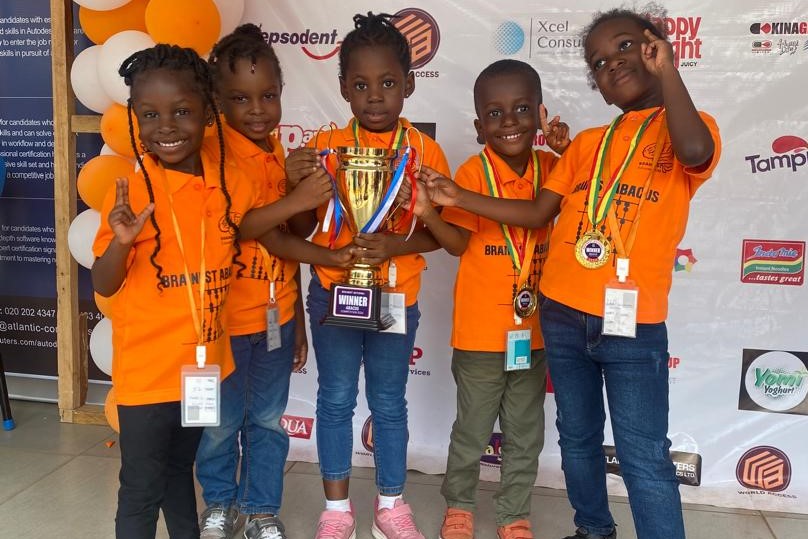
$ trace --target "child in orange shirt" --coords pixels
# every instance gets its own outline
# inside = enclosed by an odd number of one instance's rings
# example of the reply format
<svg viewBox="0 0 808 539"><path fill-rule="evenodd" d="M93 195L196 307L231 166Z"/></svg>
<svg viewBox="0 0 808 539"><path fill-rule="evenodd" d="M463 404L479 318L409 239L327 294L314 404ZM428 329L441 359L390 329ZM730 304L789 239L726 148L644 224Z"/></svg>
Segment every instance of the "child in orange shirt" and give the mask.
<svg viewBox="0 0 808 539"><path fill-rule="evenodd" d="M452 370L457 387L457 416L453 425L442 492L448 506L440 532L440 539L472 539L474 532L473 519L481 458L498 417L502 433L502 472L500 489L494 498L499 539L529 539L533 537L529 518L531 497L544 435L544 399L546 387L546 365L536 306L536 293L543 263L547 255L547 227L536 230L506 226L455 207L446 207L440 214L429 204L419 204L415 211L447 252L461 257L455 287ZM546 131L548 143L561 154L569 143L568 128L556 118L547 124L539 75L531 65L515 60L501 60L485 67L474 84L475 128L487 147L464 163L454 176L458 186L470 191L505 199L533 200L558 158L550 152L533 149L533 140L540 126Z"/></svg>
<svg viewBox="0 0 808 539"><path fill-rule="evenodd" d="M399 233L358 234L353 241L363 249L360 261L382 266L382 274L394 292L404 293L406 309L406 334L388 333L320 324L329 308L329 286L344 279L343 272L315 265L307 301L318 373L317 420L317 446L327 505L318 524L317 539L350 539L356 534L352 507L348 497L352 450L352 419L357 397L360 366L364 367L367 401L371 409L378 494L372 532L377 539L423 539L414 522L410 507L402 498L406 478L407 428L406 384L419 316L417 297L425 261L419 253L435 249L439 246L426 230L417 230L409 240L404 241L411 221L399 218L396 223ZM403 148L408 121L400 116L405 99L414 91L414 76L410 69L410 45L388 16L371 14L354 16L355 28L345 37L340 50L340 91L354 115L347 126L312 139L311 148L291 153L287 162L287 173L292 186L302 177L320 170L317 151L327 144L332 148L341 147ZM420 162L448 173L448 164L438 144L424 134L422 148L419 136L409 137ZM352 242L352 233L344 226L332 245L339 247ZM329 233L320 228L311 241L322 246L329 246ZM326 209L323 205L316 213L316 221L325 222Z"/></svg>
<svg viewBox="0 0 808 539"><path fill-rule="evenodd" d="M117 180L115 192L108 195L101 212L104 218L92 248L97 258L92 269L93 288L103 296L115 295L111 305L113 333L113 382L116 389L120 431L121 466L116 525L117 539L141 539L155 536L158 513L162 509L172 539L197 539L199 535L193 477L193 464L202 428L181 426L181 372L184 365L218 365L225 378L233 369L233 360L222 316L231 279L239 232L234 217L262 204L251 184L234 165L226 163L221 144L204 145L205 126L217 121L208 66L193 50L160 44L131 55L118 70L131 90L129 102L130 132L140 167L138 173ZM279 208L267 207L251 213L251 233L263 233L319 199L299 197ZM338 265L350 259L350 253L333 252L328 258ZM146 153L141 156L135 140L133 115L137 117L140 141ZM310 196L313 182L302 188Z"/></svg>
<svg viewBox="0 0 808 539"><path fill-rule="evenodd" d="M668 407L667 295L671 285L671 263L686 226L690 199L713 172L720 156L719 131L712 117L696 109L673 61L673 50L659 24L665 14L641 15L621 8L598 14L584 32L585 57L594 83L607 103L617 105L623 112L611 125L585 130L571 143L534 202L496 200L459 190L446 179L431 180L435 203L458 205L470 211L514 225L543 226L560 208L540 286L541 325L555 392L562 459L570 502L575 510L576 533L568 539L614 539L617 534L608 506L603 448L605 412L602 391L605 383L615 444L639 539L681 539L685 538L676 473L669 454Z"/></svg>

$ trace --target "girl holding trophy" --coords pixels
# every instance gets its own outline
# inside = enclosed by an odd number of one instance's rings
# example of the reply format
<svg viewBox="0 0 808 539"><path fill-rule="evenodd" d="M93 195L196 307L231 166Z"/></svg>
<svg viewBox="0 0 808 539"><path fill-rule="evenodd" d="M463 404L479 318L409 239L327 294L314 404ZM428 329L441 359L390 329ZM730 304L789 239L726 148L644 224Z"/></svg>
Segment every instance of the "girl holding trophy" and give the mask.
<svg viewBox="0 0 808 539"><path fill-rule="evenodd" d="M364 365L367 400L371 411L378 495L372 531L377 539L424 539L415 524L410 507L402 498L406 477L407 425L406 385L419 317L417 298L425 262L420 253L436 249L438 245L426 229L416 226L413 232L411 211L394 210L386 222L388 232L362 234L361 229L373 231L373 226L360 222L362 195L352 198L343 186L364 175L360 172L340 184L342 204L335 200L311 213L319 225L312 242L337 249L353 242L362 249L359 262L371 267L379 265L386 292L384 302L389 305L396 324L386 332L347 322L333 325L333 318L356 308L367 316L374 300L371 292L363 297L361 287L341 284L344 271L314 265L307 303L318 372L317 416L318 428L317 445L326 502L317 530L317 539L348 539L355 536L355 522L349 496L352 448L352 419L357 400L360 365ZM340 157L351 154L383 156L398 153L412 171L422 164L448 175L449 169L444 153L435 141L425 135L413 137L424 142L416 148L408 147L410 123L400 116L404 101L414 90L409 44L388 15L355 15L355 27L343 40L339 58L340 93L349 105L354 116L345 127L312 139L308 148L292 153L287 160L288 187L293 188L300 180L321 170L320 151L336 148ZM354 298L335 307L344 297L333 298L328 289L332 288ZM394 189L382 188L382 196L395 197ZM338 226L343 212L347 226ZM376 210L377 222L386 218ZM375 325L384 329L387 322ZM328 316L331 323L321 323Z"/></svg>

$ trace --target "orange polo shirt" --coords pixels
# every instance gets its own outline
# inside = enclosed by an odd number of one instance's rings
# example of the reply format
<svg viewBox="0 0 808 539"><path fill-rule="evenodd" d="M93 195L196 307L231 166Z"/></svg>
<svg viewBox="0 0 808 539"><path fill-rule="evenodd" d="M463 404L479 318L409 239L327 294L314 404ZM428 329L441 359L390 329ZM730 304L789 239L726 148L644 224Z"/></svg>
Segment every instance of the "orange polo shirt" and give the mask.
<svg viewBox="0 0 808 539"><path fill-rule="evenodd" d="M328 132L323 132L317 137L312 138L307 145L322 151L327 145L334 149L341 146L356 146L380 148L388 148L395 132L375 133L363 129L359 129L360 141L355 139L352 127L353 119L346 127ZM397 286L392 290L405 293L407 306L413 305L417 301L421 272L426 267L425 259L418 253L394 257L397 271ZM421 135L423 139L423 151L418 135L413 133L410 137L410 142L416 150L418 162L430 167L447 176L450 174L448 164L442 149L435 141L425 134ZM338 268L315 266L315 270L323 286L328 289L333 282L342 282L345 277L345 269ZM330 232L322 232L322 226L327 208L326 204L317 209L318 227L311 241L317 245L328 246ZM334 248L340 248L351 243L354 234L344 222L342 228L334 244ZM410 228L410 220L397 219L396 224L398 233L406 234ZM382 275L386 282L388 271L388 262L381 267ZM404 129L411 126L405 118L400 118Z"/></svg>
<svg viewBox="0 0 808 539"><path fill-rule="evenodd" d="M161 268L162 290L158 289L157 270L150 261L156 242L156 231L149 220L134 242L127 263L125 282L111 300L111 319L113 331L113 378L118 404L137 405L177 401L181 398L180 372L182 365L194 365L199 328L194 325L184 270L185 266L178 244L166 187L171 194L191 281L195 307L202 325L201 334L207 349L207 363L220 365L223 377L228 375L234 368L228 333L223 319L224 309L232 277L233 235L224 222L226 203L220 182L218 142L202 149L204 177L165 170L150 155L143 159L154 192L155 206L154 215L160 229L160 248L155 261ZM225 172L226 184L232 200L231 214L236 221L259 202L251 184L234 164L227 164ZM107 195L101 213L101 225L93 245L94 255L100 258L115 235L108 224L108 216L115 203L115 189ZM143 173L137 172L129 176L129 199L133 211L139 212L150 202ZM199 285L203 244L204 248L204 305L199 305ZM205 230L204 244L202 240L202 222Z"/></svg>
<svg viewBox="0 0 808 539"><path fill-rule="evenodd" d="M512 262L501 224L456 207L445 207L441 215L445 221L470 231L468 246L460 258L455 285L453 325L451 347L472 351L504 352L506 348L506 332L515 329L531 329L531 349L541 349L544 345L539 326L538 311L517 326L514 320L513 299L517 291L519 275ZM500 157L489 148L489 154L498 175L503 196L510 199L531 200L534 194L534 172L530 161L522 177L513 171ZM456 183L467 190L487 196L491 195L486 179L481 156L477 154L469 158L458 170L455 176ZM537 290L547 252L547 227L534 231L536 242L530 261L527 284ZM536 150L540 173L539 181L542 186L558 158L552 153ZM524 241L525 228L513 227L518 241Z"/></svg>
<svg viewBox="0 0 808 539"><path fill-rule="evenodd" d="M227 321L230 334L235 336L257 333L266 330L266 311L269 297L270 279L275 281L276 301L279 309L280 323L284 324L294 317L294 305L299 291L294 277L298 270L298 262L280 259L262 249L256 240L240 241L241 254L238 260L245 266L239 275L238 266L234 266L235 275L227 305ZM274 203L286 194L285 155L283 147L274 135L269 137L270 152L266 152L249 139L228 125L224 124L224 136L228 158L252 181L264 204Z"/></svg>
<svg viewBox="0 0 808 539"><path fill-rule="evenodd" d="M686 168L674 157L669 136L665 136L663 149L647 192L642 190L650 172L658 133L662 123L659 117L651 123L638 144L637 149L622 178L610 211L616 211L621 237L625 243L635 220L639 200L645 198L633 248L629 254L629 277L639 288L637 322L642 323L657 323L666 320L675 253L686 229L690 201L699 187L712 175L721 153L721 141L715 120L706 113L700 113L715 142L715 153L707 164L695 169ZM585 209L593 160L606 126L582 131L572 142L550 175L544 187L563 196L560 215L552 233L550 249L540 286L542 293L552 299L578 310L599 316L603 315L604 287L615 275L616 250L614 248L609 263L599 269L586 269L577 262L574 249L576 241L591 227ZM642 122L654 109L626 113L614 134L607 158L609 178L626 155L629 142ZM610 239L614 232L606 221L606 234Z"/></svg>

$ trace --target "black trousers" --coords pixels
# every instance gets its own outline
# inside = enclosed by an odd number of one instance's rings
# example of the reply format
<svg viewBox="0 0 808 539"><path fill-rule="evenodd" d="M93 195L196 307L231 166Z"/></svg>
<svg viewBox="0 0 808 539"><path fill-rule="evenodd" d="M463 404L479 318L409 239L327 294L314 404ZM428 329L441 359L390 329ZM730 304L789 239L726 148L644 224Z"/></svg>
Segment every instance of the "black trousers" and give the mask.
<svg viewBox="0 0 808 539"><path fill-rule="evenodd" d="M116 521L116 539L155 539L159 509L163 512L170 539L198 539L200 532L198 522L193 470L195 456L202 432L202 428L181 427L180 402L132 406L118 406L120 434L121 468L119 476L120 483Z"/></svg>

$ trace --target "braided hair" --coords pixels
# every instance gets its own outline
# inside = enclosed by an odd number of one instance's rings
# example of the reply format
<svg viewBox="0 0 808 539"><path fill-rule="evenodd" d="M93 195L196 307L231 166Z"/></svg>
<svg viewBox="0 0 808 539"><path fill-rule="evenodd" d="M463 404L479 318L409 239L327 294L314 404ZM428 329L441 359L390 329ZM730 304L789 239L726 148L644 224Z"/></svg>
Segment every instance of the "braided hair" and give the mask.
<svg viewBox="0 0 808 539"><path fill-rule="evenodd" d="M234 264L240 253L240 247L238 242L239 230L231 215L232 200L225 180L225 155L221 120L216 112L216 105L213 95L213 85L211 73L208 66L193 49L180 47L175 45L158 44L153 47L136 52L125 60L119 69L119 75L124 78L125 84L130 87L130 93L140 77L146 73L161 69L189 73L203 98L213 111L219 137L219 146L220 152L219 169L221 188L226 200L225 219L228 225L234 233L234 243L236 251L233 257ZM133 101L130 96L127 106L130 140L145 181L150 202L155 202L153 185L138 148L134 132ZM163 289L163 269L156 259L161 247L161 229L158 224L153 211L149 219L156 232L154 249L149 259L156 271L158 291Z"/></svg>
<svg viewBox="0 0 808 539"><path fill-rule="evenodd" d="M395 16L383 13L375 14L369 11L366 15L356 14L353 18L355 28L347 34L341 45L339 55L339 78L345 77L350 56L356 49L374 46L383 46L390 47L395 54L402 68L405 75L409 74L411 67L411 55L408 41L393 23Z"/></svg>
<svg viewBox="0 0 808 539"><path fill-rule="evenodd" d="M267 59L276 70L281 86L283 82L281 66L275 51L269 43L267 34L254 24L248 23L238 27L231 33L224 37L214 46L208 59L215 83L220 79L224 63L232 73L235 73L236 62L240 59L249 59L254 66L260 57Z"/></svg>

